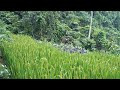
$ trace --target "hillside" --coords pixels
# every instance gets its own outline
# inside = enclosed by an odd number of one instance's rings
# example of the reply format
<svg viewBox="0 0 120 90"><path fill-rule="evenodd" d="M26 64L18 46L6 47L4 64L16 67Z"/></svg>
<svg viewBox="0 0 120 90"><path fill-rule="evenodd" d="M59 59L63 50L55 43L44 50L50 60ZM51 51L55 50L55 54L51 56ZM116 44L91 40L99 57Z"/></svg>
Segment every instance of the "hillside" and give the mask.
<svg viewBox="0 0 120 90"><path fill-rule="evenodd" d="M0 78L27 79L41 78L56 79L97 79L99 78L104 79L108 78L109 79L116 79L120 78L120 70L119 72L120 63L119 65L120 59L120 12L118 11L1 11L0 14Z"/></svg>
<svg viewBox="0 0 120 90"><path fill-rule="evenodd" d="M88 38L90 23L91 14L90 11L10 11L1 11L0 14L0 22L1 30L5 30L5 29L12 32L12 33L19 34L25 34L29 35L38 40L45 40L56 43L66 43L64 42L66 41L62 42L63 37L69 39L65 42L71 44L72 44L75 46L79 46L87 49L91 51L96 49L97 50L102 50L116 52L113 50L118 49L119 49L120 43L120 26L119 28L120 20L120 12L114 11L93 11L92 24L91 28L92 27L91 31L90 38Z"/></svg>
<svg viewBox="0 0 120 90"><path fill-rule="evenodd" d="M54 47L53 46L50 42L37 42L30 37L29 36L17 35L18 36L14 35L12 37L14 38L14 42L4 42L3 47L2 45L4 59L6 60L6 64L8 67L8 69L11 73L11 78L16 79L119 79L120 77L120 73L119 69L120 69L119 64L120 60L120 56L109 54L97 52L90 52L85 54L75 53L71 53L65 52ZM20 43L23 42L25 43Z"/></svg>

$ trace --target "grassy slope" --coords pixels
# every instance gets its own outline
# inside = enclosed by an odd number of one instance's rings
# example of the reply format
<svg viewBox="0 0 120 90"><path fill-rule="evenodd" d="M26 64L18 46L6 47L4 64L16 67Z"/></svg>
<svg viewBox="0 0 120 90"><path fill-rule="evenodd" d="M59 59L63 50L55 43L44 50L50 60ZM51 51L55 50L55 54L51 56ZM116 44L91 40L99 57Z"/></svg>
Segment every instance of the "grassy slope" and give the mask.
<svg viewBox="0 0 120 90"><path fill-rule="evenodd" d="M12 74L12 78L50 78L48 79L59 78L83 78L120 78L120 56L116 56L107 54L97 53L99 52L94 52L86 54L82 54L82 55L77 53L71 54L64 52L60 51L55 48L49 43L44 42L40 43L38 43L30 37L29 36L17 35L13 35L14 41L13 43L8 42L4 42L3 47L2 46L3 50L4 57L9 68Z"/></svg>

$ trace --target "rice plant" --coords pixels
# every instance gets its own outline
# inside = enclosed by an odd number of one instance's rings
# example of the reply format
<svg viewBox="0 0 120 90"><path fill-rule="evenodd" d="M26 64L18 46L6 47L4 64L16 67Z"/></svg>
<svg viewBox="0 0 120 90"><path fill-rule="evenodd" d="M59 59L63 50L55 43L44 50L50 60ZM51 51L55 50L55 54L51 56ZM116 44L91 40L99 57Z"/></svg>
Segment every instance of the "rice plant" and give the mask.
<svg viewBox="0 0 120 90"><path fill-rule="evenodd" d="M31 36L21 35L12 35L13 39L13 42L9 42L7 41L3 42L2 47L1 45L4 58L5 61L6 59L6 65L7 65L9 70L11 73L11 78L16 79L116 79L120 78L120 56L109 54L102 53L98 52L93 52L85 54L75 53L70 54L72 53L65 52L54 47L51 43L47 42L38 42L30 37Z"/></svg>

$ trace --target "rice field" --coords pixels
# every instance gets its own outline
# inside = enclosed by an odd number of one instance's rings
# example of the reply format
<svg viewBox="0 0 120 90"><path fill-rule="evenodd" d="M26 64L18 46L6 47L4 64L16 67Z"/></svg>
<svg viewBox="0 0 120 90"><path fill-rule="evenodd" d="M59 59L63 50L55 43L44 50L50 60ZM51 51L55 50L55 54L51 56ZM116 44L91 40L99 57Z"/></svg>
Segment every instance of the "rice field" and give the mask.
<svg viewBox="0 0 120 90"><path fill-rule="evenodd" d="M10 42L5 41L2 45L2 50L5 62L11 74L11 78L14 79L120 79L120 56L109 54L102 53L96 52L92 52L85 54L73 53L73 54L61 51L53 46L51 43L47 42L39 42L33 39L29 36L23 35L13 35L13 40L14 41Z"/></svg>

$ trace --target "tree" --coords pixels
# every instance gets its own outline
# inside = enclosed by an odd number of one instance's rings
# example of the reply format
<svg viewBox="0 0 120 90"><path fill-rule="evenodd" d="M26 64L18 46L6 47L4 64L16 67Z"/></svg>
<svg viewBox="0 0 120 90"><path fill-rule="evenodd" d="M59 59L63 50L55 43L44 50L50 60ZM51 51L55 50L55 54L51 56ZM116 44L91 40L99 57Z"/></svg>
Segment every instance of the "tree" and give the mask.
<svg viewBox="0 0 120 90"><path fill-rule="evenodd" d="M90 23L90 27L88 37L89 40L90 38L91 33L92 23L93 11L91 11L91 16Z"/></svg>
<svg viewBox="0 0 120 90"><path fill-rule="evenodd" d="M105 32L101 31L100 31L95 38L96 43L96 47L98 50L102 50L105 49L106 37L106 36Z"/></svg>

